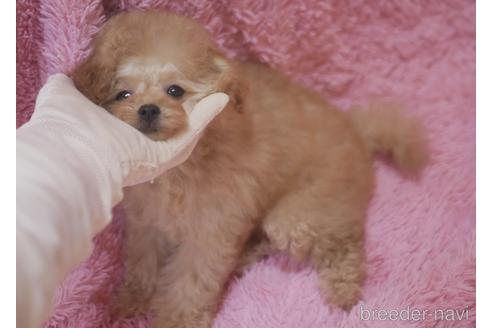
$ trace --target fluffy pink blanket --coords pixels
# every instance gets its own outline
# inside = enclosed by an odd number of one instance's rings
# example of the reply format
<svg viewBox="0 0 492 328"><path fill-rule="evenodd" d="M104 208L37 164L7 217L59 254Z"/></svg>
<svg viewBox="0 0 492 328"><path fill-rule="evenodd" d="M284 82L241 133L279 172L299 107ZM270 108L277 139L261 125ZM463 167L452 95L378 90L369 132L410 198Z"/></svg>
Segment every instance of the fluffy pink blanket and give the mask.
<svg viewBox="0 0 492 328"><path fill-rule="evenodd" d="M392 168L377 162L377 189L369 211L367 229L368 277L361 302L349 313L323 304L316 287L317 277L308 264L285 270L293 264L283 256L274 256L256 265L242 278L233 282L214 327L467 327L475 325L475 2L470 0L422 1L398 0L373 1L350 0L231 0L186 0L182 1L160 0L50 0L34 1L22 0L17 3L17 126L30 118L36 93L48 75L57 72L68 72L86 55L91 38L108 16L123 10L138 8L162 8L196 18L209 29L222 49L230 56L256 59L268 63L309 87L321 92L327 99L343 108L377 98L389 97L405 104L409 112L423 118L431 141L432 162L419 181L403 180ZM108 312L112 291L121 276L122 268L120 253L123 220L117 209L114 221L94 239L95 248L92 256L71 273L57 291L53 313L46 327L146 327L148 318L135 318L110 322Z"/></svg>

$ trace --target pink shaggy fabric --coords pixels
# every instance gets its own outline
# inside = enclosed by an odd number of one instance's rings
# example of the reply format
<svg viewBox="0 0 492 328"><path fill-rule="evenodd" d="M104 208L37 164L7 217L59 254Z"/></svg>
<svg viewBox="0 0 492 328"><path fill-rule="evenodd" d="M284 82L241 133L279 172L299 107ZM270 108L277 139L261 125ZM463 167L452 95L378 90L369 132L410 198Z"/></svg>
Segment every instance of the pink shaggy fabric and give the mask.
<svg viewBox="0 0 492 328"><path fill-rule="evenodd" d="M376 164L378 186L369 213L367 224L368 277L361 302L349 313L324 305L316 288L317 278L309 265L295 265L282 255L276 255L256 265L242 278L233 282L214 327L467 327L475 325L475 2L468 0L428 1L406 0L365 1L357 0L269 0L227 1L186 0L182 1L137 0L52 0L17 1L17 126L29 119L36 93L49 73L68 72L87 54L89 41L107 17L123 10L138 8L162 8L196 18L209 29L222 49L231 56L256 59L268 63L306 85L319 91L329 100L344 108L373 99L389 97L405 104L409 112L422 118L427 127L432 149L432 163L418 182L404 180L392 169L381 163ZM135 318L110 322L108 311L112 292L121 277L122 269L120 254L123 215L117 210L114 221L94 239L95 248L92 256L71 273L57 291L53 313L45 327L147 327L148 318ZM429 310L431 314L424 320L360 320L362 310ZM456 312L453 320L434 320L434 309L465 310L465 318L459 321Z"/></svg>

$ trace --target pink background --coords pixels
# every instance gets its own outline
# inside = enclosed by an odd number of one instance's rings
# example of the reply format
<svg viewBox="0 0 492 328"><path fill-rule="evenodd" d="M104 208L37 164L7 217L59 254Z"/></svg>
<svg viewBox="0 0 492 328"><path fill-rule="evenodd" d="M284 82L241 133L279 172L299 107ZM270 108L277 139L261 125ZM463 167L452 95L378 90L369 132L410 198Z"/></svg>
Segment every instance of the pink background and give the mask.
<svg viewBox="0 0 492 328"><path fill-rule="evenodd" d="M362 301L349 314L323 304L316 288L316 276L308 265L295 265L283 256L274 256L254 266L246 276L233 282L214 327L467 327L475 325L475 2L464 0L367 0L274 0L213 1L197 0L171 1L17 0L17 127L29 119L37 91L48 75L57 72L68 72L86 55L91 38L108 16L125 9L153 7L171 10L197 19L209 29L222 49L230 56L255 59L266 62L307 86L320 92L329 100L342 108L380 98L389 98L404 104L409 112L422 118L427 128L432 150L432 163L417 182L402 179L394 170L382 163L376 163L377 188L369 213L367 227L368 276ZM110 322L107 313L113 289L121 275L120 240L123 222L121 214L118 210L113 223L95 238L95 250L91 257L71 273L57 292L54 311L46 327L146 327L148 318L135 318ZM468 309L468 320L442 321L428 320L360 321L360 306L368 310L381 309Z"/></svg>

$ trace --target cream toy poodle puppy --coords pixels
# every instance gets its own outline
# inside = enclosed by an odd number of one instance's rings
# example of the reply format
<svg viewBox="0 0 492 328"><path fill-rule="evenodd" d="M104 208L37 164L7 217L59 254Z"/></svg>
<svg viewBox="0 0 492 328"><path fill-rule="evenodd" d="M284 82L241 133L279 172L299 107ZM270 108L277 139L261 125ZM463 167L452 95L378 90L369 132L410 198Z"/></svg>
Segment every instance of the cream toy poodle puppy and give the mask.
<svg viewBox="0 0 492 328"><path fill-rule="evenodd" d="M325 102L320 96L261 64L232 61L219 52L204 29L193 20L169 13L148 11L124 13L111 18L96 37L91 55L74 73L73 78L77 87L94 102L155 140L165 140L187 129L187 114L196 102L213 92L222 91L231 96L227 108L209 125L188 161L169 171L155 181L126 189L124 200L127 216L125 239L125 279L117 293L113 311L117 315L129 315L150 309L156 313L151 327L210 327L220 304L230 277L271 250L287 252L299 261L311 260L319 276L319 287L325 301L348 310L359 301L364 277L364 227L366 211L374 188L373 160L376 153L386 153L405 172L417 174L427 159L419 124L403 117L393 110L352 111L349 115L339 111Z"/></svg>

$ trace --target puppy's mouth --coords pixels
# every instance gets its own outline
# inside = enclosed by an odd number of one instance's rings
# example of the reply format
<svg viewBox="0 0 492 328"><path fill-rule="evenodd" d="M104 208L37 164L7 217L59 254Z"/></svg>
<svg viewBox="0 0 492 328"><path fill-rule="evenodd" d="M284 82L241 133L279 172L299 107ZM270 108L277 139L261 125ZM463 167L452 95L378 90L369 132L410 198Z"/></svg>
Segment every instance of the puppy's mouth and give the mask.
<svg viewBox="0 0 492 328"><path fill-rule="evenodd" d="M152 134L160 132L162 128L159 123L160 122L155 121L151 122L140 121L142 122L139 122L137 127L136 128L141 132L145 134Z"/></svg>
<svg viewBox="0 0 492 328"><path fill-rule="evenodd" d="M167 140L170 136L171 138L172 134L171 129L169 129L161 125L157 122L147 123L149 122L140 122L136 128L142 133L150 139L154 140L155 141L160 141Z"/></svg>

